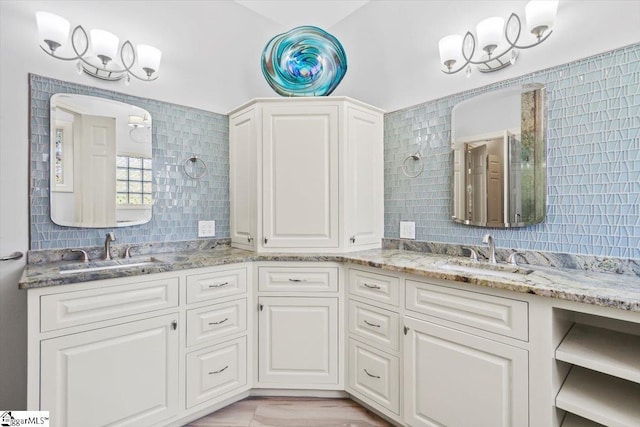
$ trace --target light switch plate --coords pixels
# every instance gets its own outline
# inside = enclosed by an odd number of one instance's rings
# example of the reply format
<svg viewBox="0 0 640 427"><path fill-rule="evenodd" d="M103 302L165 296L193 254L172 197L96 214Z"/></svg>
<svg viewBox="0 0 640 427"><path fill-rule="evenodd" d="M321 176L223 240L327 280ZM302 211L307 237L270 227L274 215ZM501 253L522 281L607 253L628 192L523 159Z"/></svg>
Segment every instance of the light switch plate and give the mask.
<svg viewBox="0 0 640 427"><path fill-rule="evenodd" d="M198 221L198 237L214 237L215 235L215 223L214 219L209 221Z"/></svg>
<svg viewBox="0 0 640 427"><path fill-rule="evenodd" d="M403 239L411 239L415 240L415 222L413 221L400 221L400 238Z"/></svg>

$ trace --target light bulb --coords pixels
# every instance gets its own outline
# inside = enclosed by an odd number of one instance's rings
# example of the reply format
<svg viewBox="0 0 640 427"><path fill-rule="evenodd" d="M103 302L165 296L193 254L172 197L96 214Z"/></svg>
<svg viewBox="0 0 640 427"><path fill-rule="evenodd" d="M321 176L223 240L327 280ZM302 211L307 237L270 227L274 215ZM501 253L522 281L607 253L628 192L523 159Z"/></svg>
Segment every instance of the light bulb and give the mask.
<svg viewBox="0 0 640 427"><path fill-rule="evenodd" d="M463 40L461 35L450 35L443 38L439 41L439 51L440 55L441 63L447 67L448 71L450 71L454 64L461 59L462 45Z"/></svg>
<svg viewBox="0 0 640 427"><path fill-rule="evenodd" d="M119 39L116 35L106 31L97 29L94 29L90 31L93 50L96 55L102 62L105 67L108 62L112 60L116 57L118 49Z"/></svg>
<svg viewBox="0 0 640 427"><path fill-rule="evenodd" d="M525 6L525 13L528 30L539 39L543 36L545 32L552 28L556 17L558 5L558 0L532 0Z"/></svg>
<svg viewBox="0 0 640 427"><path fill-rule="evenodd" d="M162 52L158 49L152 46L142 44L137 46L138 60L140 67L147 73L147 77L151 77L152 74L158 71L160 63Z"/></svg>
<svg viewBox="0 0 640 427"><path fill-rule="evenodd" d="M478 38L478 44L487 54L490 58L493 52L500 43L503 34L504 26L504 19L500 17L491 17L493 18L488 18L478 23L476 30Z"/></svg>

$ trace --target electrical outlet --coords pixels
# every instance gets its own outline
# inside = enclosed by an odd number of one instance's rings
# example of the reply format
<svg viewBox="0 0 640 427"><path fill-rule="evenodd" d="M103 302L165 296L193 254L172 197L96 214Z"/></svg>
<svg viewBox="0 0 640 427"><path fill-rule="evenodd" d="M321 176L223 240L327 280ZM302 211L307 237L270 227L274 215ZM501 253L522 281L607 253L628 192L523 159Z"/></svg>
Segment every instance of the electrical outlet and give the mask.
<svg viewBox="0 0 640 427"><path fill-rule="evenodd" d="M215 223L214 219L209 221L198 221L198 237L214 237L215 235Z"/></svg>
<svg viewBox="0 0 640 427"><path fill-rule="evenodd" d="M403 239L414 239L415 241L415 222L411 221L400 221L400 238Z"/></svg>

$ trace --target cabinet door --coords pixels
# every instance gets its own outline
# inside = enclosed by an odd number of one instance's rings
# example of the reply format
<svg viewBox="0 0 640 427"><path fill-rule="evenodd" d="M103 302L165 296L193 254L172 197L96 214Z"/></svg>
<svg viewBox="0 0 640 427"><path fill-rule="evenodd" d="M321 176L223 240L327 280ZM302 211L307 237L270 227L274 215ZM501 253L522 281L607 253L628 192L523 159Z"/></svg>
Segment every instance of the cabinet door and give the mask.
<svg viewBox="0 0 640 427"><path fill-rule="evenodd" d="M426 322L405 318L405 324L409 329L404 339L404 382L405 386L404 411L406 423L411 426L484 427L513 427L528 426L528 354L525 350Z"/></svg>
<svg viewBox="0 0 640 427"><path fill-rule="evenodd" d="M338 107L330 105L290 105L265 105L263 112L263 244L265 248L338 248Z"/></svg>
<svg viewBox="0 0 640 427"><path fill-rule="evenodd" d="M230 192L230 235L233 246L255 251L257 228L256 224L257 212L257 153L258 147L256 129L255 109L251 109L237 116L231 117L229 125Z"/></svg>
<svg viewBox="0 0 640 427"><path fill-rule="evenodd" d="M383 181L383 144L382 115L369 112L350 106L347 111L346 143L347 149L345 207L347 247L354 247L373 244L380 244L383 231L383 196L384 192Z"/></svg>
<svg viewBox="0 0 640 427"><path fill-rule="evenodd" d="M40 409L50 411L53 426L78 427L102 426L116 424L120 426L153 426L176 414L178 409L178 358L179 346L178 331L174 329L173 322L179 317L175 314L163 316L41 341L41 396Z"/></svg>
<svg viewBox="0 0 640 427"><path fill-rule="evenodd" d="M259 300L259 383L290 385L297 388L301 385L338 384L338 298L262 297Z"/></svg>

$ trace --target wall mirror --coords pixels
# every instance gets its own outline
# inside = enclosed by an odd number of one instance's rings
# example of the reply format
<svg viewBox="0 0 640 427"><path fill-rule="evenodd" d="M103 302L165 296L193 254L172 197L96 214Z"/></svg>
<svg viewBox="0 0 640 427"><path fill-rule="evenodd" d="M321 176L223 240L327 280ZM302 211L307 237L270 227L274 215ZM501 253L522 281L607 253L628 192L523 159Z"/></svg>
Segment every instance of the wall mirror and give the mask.
<svg viewBox="0 0 640 427"><path fill-rule="evenodd" d="M544 85L531 84L491 92L466 100L454 106L452 113L453 185L452 218L455 222L482 227L520 227L543 222L546 210L546 137L547 103Z"/></svg>
<svg viewBox="0 0 640 427"><path fill-rule="evenodd" d="M152 119L150 114L142 108L103 98L71 94L54 94L50 103L51 120L50 139L50 202L51 218L54 223L65 226L89 228L120 227L146 223L152 218Z"/></svg>

